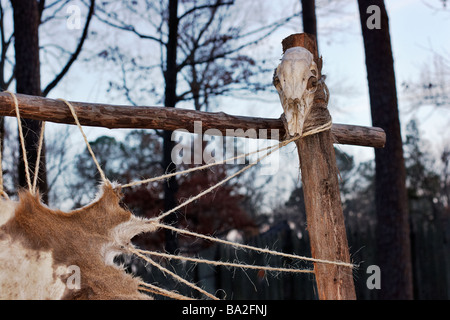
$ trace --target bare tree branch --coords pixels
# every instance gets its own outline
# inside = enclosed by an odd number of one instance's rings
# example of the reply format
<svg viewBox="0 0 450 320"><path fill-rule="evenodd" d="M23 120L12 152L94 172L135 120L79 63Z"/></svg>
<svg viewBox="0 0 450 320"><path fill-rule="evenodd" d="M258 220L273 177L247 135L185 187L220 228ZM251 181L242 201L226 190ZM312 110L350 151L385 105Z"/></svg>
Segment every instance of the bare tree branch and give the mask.
<svg viewBox="0 0 450 320"><path fill-rule="evenodd" d="M190 54L186 56L185 60L177 67L177 72L179 72L183 67L187 65L191 65L195 56L196 51L203 45L200 45L200 41L203 35L207 30L210 26L213 21L217 11L217 9L221 3L222 0L217 0L215 5L210 5L211 9L211 13L210 17L206 23L204 24L197 37L193 42L193 48L191 48Z"/></svg>
<svg viewBox="0 0 450 320"><path fill-rule="evenodd" d="M232 5L234 4L234 0L227 2L223 2L220 0L215 4L213 4L198 6L196 6L190 9L185 12L180 16L179 16L178 20L182 20L182 19L196 11L205 9L209 9L216 8L220 6L225 6Z"/></svg>
<svg viewBox="0 0 450 320"><path fill-rule="evenodd" d="M95 0L91 0L91 4L90 5L88 14L82 35L75 51L59 74L55 78L55 79L46 86L42 93L43 96L47 96L50 91L56 86L67 73L72 65L76 60L81 52L84 43L87 37L89 26L94 12L95 4Z"/></svg>
<svg viewBox="0 0 450 320"><path fill-rule="evenodd" d="M246 34L237 37L232 40L241 39L247 37L253 34L255 34L264 30L268 30L268 31L256 39L243 44L233 49L221 52L216 54L212 54L208 57L200 59L195 61L191 61L192 57L188 56L184 61L180 63L178 67L178 71L179 71L188 65L194 65L212 62L217 59L223 58L225 57L257 43L271 35L274 32L283 25L288 22L292 19L299 16L299 12L291 16L281 20L275 22L268 26L263 27L259 29L254 30ZM198 44L198 48L204 45L202 44Z"/></svg>
<svg viewBox="0 0 450 320"><path fill-rule="evenodd" d="M41 25L47 23L47 22L52 20L52 19L56 18L57 14L58 13L71 1L69 0L58 0L54 2L47 5L42 8L42 11L40 11L40 23ZM55 9L53 10L52 15L42 20L42 12L53 7L57 5L60 5Z"/></svg>
<svg viewBox="0 0 450 320"><path fill-rule="evenodd" d="M14 32L10 36L6 41L4 25L4 12L3 7L0 2L0 39L1 43L0 66L0 88L5 91L9 86L11 82L14 78L15 73L13 72L10 79L7 81L5 81L5 75L4 73L5 69L5 65L7 61L7 52L14 36Z"/></svg>
<svg viewBox="0 0 450 320"><path fill-rule="evenodd" d="M42 14L45 7L45 0L40 0L38 4L39 18L39 20L41 20Z"/></svg>
<svg viewBox="0 0 450 320"><path fill-rule="evenodd" d="M132 25L127 24L114 18L117 22L117 23L108 20L103 18L96 14L96 18L102 22L108 25L113 27L124 31L128 31L133 33L142 39L147 39L155 41L161 44L162 45L166 46L166 43L160 38L146 34L144 34L136 30L136 28ZM103 13L109 18L113 19L113 17L111 17L111 14L107 12L100 7L97 9Z"/></svg>

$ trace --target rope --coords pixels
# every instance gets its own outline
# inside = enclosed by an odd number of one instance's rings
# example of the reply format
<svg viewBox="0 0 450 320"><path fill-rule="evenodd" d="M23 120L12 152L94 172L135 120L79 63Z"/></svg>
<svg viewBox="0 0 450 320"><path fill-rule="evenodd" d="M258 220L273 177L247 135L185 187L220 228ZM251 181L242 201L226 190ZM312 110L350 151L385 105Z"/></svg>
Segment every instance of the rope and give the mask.
<svg viewBox="0 0 450 320"><path fill-rule="evenodd" d="M18 101L16 95L13 93L9 91L4 91L10 94L13 99L18 125L19 137L22 150L23 158L25 169L26 180L30 193L34 194L32 186L31 181L29 170L29 167L25 145L25 141L22 128Z"/></svg>
<svg viewBox="0 0 450 320"><path fill-rule="evenodd" d="M34 194L35 193L36 193L37 186L37 182L40 164L40 160L41 154L43 147L44 141L45 121L43 121L42 124L39 141L38 148L38 152L35 166L35 170L33 184L32 189Z"/></svg>
<svg viewBox="0 0 450 320"><path fill-rule="evenodd" d="M279 149L283 146L287 144L300 138L299 136L290 139L285 141L273 147L273 149L263 156L260 157L256 160L245 167L241 169L235 173L227 177L220 181L216 184L201 192L200 193L184 202L179 205L155 218L149 220L155 220L159 221L170 214L191 203L195 201L205 195L211 192L228 181L244 172L245 171L251 168L275 151ZM201 170L198 167L197 170Z"/></svg>
<svg viewBox="0 0 450 320"><path fill-rule="evenodd" d="M138 284L141 286L139 289L140 290L167 297L178 300L195 300L195 299L176 293L177 292L167 290L153 285L142 281Z"/></svg>
<svg viewBox="0 0 450 320"><path fill-rule="evenodd" d="M248 153L233 157L220 161L196 167L163 175L157 177L136 181L126 184L120 185L121 188L125 188L158 181L171 178L178 175L182 175L197 171L206 169L229 162L250 156L251 155L260 153L264 151L268 151L278 147L278 149L286 145L295 140L324 131L328 130L332 128L332 121L325 124L312 129L302 134L302 136L296 136L288 140L283 141L277 145L274 145L264 148Z"/></svg>
<svg viewBox="0 0 450 320"><path fill-rule="evenodd" d="M279 272L302 273L314 273L314 271L310 269L302 269L282 268L266 266L250 265L239 263L235 263L219 261L214 261L205 259L197 258L175 255L152 251L148 251L139 249L133 249L129 252L138 252L144 254L157 256L169 259L173 259L185 261L189 261L199 263L207 264L217 266L221 266L237 268L263 270L273 272Z"/></svg>
<svg viewBox="0 0 450 320"><path fill-rule="evenodd" d="M15 108L16 116L18 123L19 137L22 150L24 163L25 167L25 171L27 183L30 193L35 194L39 170L41 153L42 151L44 138L45 126L45 122L42 122L42 126L39 139L38 146L33 183L31 183L30 172L27 154L25 145L25 141L22 128L18 101L16 96L13 92L5 91L11 95L13 99ZM3 197L8 198L7 194L3 191L3 181L1 161L1 151L0 154L0 193ZM1 141L0 143L0 149L1 147Z"/></svg>
<svg viewBox="0 0 450 320"><path fill-rule="evenodd" d="M91 147L79 121L73 106L67 101L63 99L58 99L64 102L69 108L71 112L76 124L78 127L82 135L89 152L91 155L95 164L96 165L103 182L106 184L110 185L109 181L106 177Z"/></svg>
<svg viewBox="0 0 450 320"><path fill-rule="evenodd" d="M148 262L159 269L164 273L168 274L181 283L183 283L192 288L200 292L206 296L214 300L219 300L218 298L199 287L192 283L184 279L176 274L165 268L160 265L147 256L146 256L142 254L136 250L130 248L129 250L137 256Z"/></svg>
<svg viewBox="0 0 450 320"><path fill-rule="evenodd" d="M315 263L320 263L355 268L356 266L350 263L338 261L333 261L313 258L280 252L268 249L264 249L244 244L229 241L218 238L205 235L197 233L184 229L177 228L169 225L157 222L152 222L155 226L173 231L182 234L196 237L211 241L228 245L238 248L251 250L259 252L292 259L314 262Z"/></svg>
<svg viewBox="0 0 450 320"><path fill-rule="evenodd" d="M330 121L320 126L318 126L314 128L307 131L308 132L302 133L301 139L307 136L313 135L324 131L329 130L332 128L332 121Z"/></svg>
<svg viewBox="0 0 450 320"><path fill-rule="evenodd" d="M163 175L152 178L137 181L126 184L121 185L120 188L125 188L143 184L162 180L171 178L178 175L182 175L197 171L206 169L223 164L236 160L247 157L251 155L255 154L275 148L278 145L274 145L248 153L233 157L223 160L216 162L211 163L196 167Z"/></svg>

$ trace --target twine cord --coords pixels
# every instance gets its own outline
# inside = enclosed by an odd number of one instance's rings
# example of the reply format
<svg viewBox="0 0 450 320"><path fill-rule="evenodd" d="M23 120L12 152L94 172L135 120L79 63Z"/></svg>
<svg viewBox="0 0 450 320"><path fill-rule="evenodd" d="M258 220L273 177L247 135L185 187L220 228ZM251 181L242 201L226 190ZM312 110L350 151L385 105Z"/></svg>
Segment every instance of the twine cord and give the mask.
<svg viewBox="0 0 450 320"><path fill-rule="evenodd" d="M338 261L333 261L302 256L300 256L293 254L289 254L272 250L265 248L265 249L252 246L244 244L233 242L210 236L175 227L165 224L157 222L151 222L157 227L166 229L182 234L195 237L214 242L232 246L237 248L246 249L272 255L293 259L307 261L317 263L329 264L334 265L355 268L356 266L350 263Z"/></svg>
<svg viewBox="0 0 450 320"><path fill-rule="evenodd" d="M288 140L283 141L278 144L267 147L251 152L223 160L208 164L196 167L159 176L147 179L136 181L129 183L120 185L121 188L125 188L158 181L171 178L175 176L182 175L197 171L206 169L233 161L266 151L269 151L275 148L279 149L284 146L295 140L324 131L328 130L332 128L332 121L325 124L312 129L304 133L300 136L296 136Z"/></svg>
<svg viewBox="0 0 450 320"><path fill-rule="evenodd" d="M134 186L153 182L168 179L175 176L187 174L193 172L210 168L216 166L224 164L231 161L237 160L256 154L266 151L270 150L276 147L278 145L274 145L248 153L233 157L223 160L211 163L196 167L191 168L181 171L174 172L169 174L162 175L155 177L147 179L136 181L126 184L121 185L121 188L125 188Z"/></svg>
<svg viewBox="0 0 450 320"><path fill-rule="evenodd" d="M234 263L225 261L216 261L199 258L188 257L186 256L174 255L160 252L150 251L138 249L130 249L131 253L137 252L146 255L152 255L161 257L172 260L172 259L212 265L217 266L233 267L234 268L248 269L263 270L271 272L279 272L302 273L313 273L314 271L310 269L299 269L285 268L266 266L255 265L251 265L239 263Z"/></svg>
<svg viewBox="0 0 450 320"><path fill-rule="evenodd" d="M139 290L144 291L163 296L171 298L177 300L196 300L196 299L185 296L173 291L167 290L145 282L144 281L140 281L139 286L140 284Z"/></svg>
<svg viewBox="0 0 450 320"><path fill-rule="evenodd" d="M110 185L110 183L102 169L88 141L87 137L84 132L78 118L74 109L74 108L71 103L70 103L64 99L58 99L64 102L69 108L76 124L78 127L82 135L89 152L90 153L93 160L104 183Z"/></svg>
<svg viewBox="0 0 450 320"><path fill-rule="evenodd" d="M32 188L34 194L35 193L37 192L37 183L40 165L41 152L42 152L44 142L45 122L44 120L42 123L42 125L39 140L38 150L36 162L35 166L35 170Z"/></svg>
<svg viewBox="0 0 450 320"><path fill-rule="evenodd" d="M13 99L18 125L20 145L21 145L24 163L26 178L29 191L33 194L36 194L37 190L37 183L39 172L40 160L44 142L45 128L45 121L42 122L42 126L40 132L40 134L37 151L37 156L35 165L35 169L33 181L31 184L30 171L26 149L24 136L21 123L21 119L18 101L16 96L13 92L5 91L11 95ZM3 179L1 176L1 188L0 193L4 196L6 194L3 189ZM0 156L0 161L1 163L1 154ZM2 169L0 163L0 170Z"/></svg>
<svg viewBox="0 0 450 320"><path fill-rule="evenodd" d="M187 200L179 205L155 218L150 219L148 220L155 221L161 221L165 217L172 213L193 202L205 195L211 192L228 181L237 176L256 165L265 158L267 157L275 151L279 149L283 146L287 144L300 138L298 136L283 142L275 146L272 146L272 149L266 154L260 157L256 160L245 167L241 169L235 173L225 178L214 185L206 189L195 196ZM201 169L196 169L199 170Z"/></svg>
<svg viewBox="0 0 450 320"><path fill-rule="evenodd" d="M215 300L219 300L218 298L192 283L184 279L166 268L162 267L161 265L157 263L147 256L146 256L142 254L138 251L131 248L130 247L129 251L135 254L135 255L148 262L159 269L164 273L166 273L173 277L176 280L200 292L211 299Z"/></svg>
<svg viewBox="0 0 450 320"><path fill-rule="evenodd" d="M21 123L21 120L19 106L18 101L16 95L12 92L8 91L4 91L10 94L13 99L16 115L17 120L18 124L19 138L22 150L23 158L25 169L25 174L28 187L30 193L34 194L33 190L29 171L29 167L26 149L25 146L25 141Z"/></svg>

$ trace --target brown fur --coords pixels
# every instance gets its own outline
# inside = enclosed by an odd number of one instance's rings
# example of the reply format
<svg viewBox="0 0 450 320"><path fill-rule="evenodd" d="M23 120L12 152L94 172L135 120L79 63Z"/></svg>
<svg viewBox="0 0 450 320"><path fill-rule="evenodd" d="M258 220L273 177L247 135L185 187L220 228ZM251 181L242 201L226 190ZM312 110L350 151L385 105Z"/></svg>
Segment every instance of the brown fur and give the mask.
<svg viewBox="0 0 450 320"><path fill-rule="evenodd" d="M38 196L33 195L26 191L19 192L20 199L13 217L0 228L0 232L9 235L13 241L20 241L24 247L41 252L51 252L53 260L53 275L57 277L56 269L60 266L66 267L72 265L79 266L81 275L81 289L66 289L62 299L148 299L148 296L138 291L139 280L125 273L120 267L108 264L105 259L104 254L105 248L112 248L116 251L120 251L111 235L112 230L119 225L129 221L135 216L119 206L120 196L110 185L104 185L102 195L97 201L83 208L67 213L57 210L52 210L41 203ZM66 279L61 279L64 283Z"/></svg>

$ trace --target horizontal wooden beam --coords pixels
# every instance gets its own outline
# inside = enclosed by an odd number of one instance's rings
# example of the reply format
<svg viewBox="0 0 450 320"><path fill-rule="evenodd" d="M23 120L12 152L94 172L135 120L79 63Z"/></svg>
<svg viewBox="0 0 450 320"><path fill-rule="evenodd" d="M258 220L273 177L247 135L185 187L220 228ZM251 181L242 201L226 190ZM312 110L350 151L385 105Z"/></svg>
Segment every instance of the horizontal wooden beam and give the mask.
<svg viewBox="0 0 450 320"><path fill-rule="evenodd" d="M201 132L205 134L255 138L276 139L282 139L286 133L281 119L277 119L230 115L222 112L204 112L185 109L148 106L128 106L104 104L81 102L71 102L82 125L87 126L103 127L113 129L159 129L173 131L183 129L193 133L197 133L195 123L197 121L201 122ZM22 118L68 124L75 124L69 109L64 102L60 100L20 94L16 94ZM336 143L381 148L385 146L385 132L379 128L339 124L333 124L332 133ZM12 96L6 92L0 92L0 116L16 116Z"/></svg>

